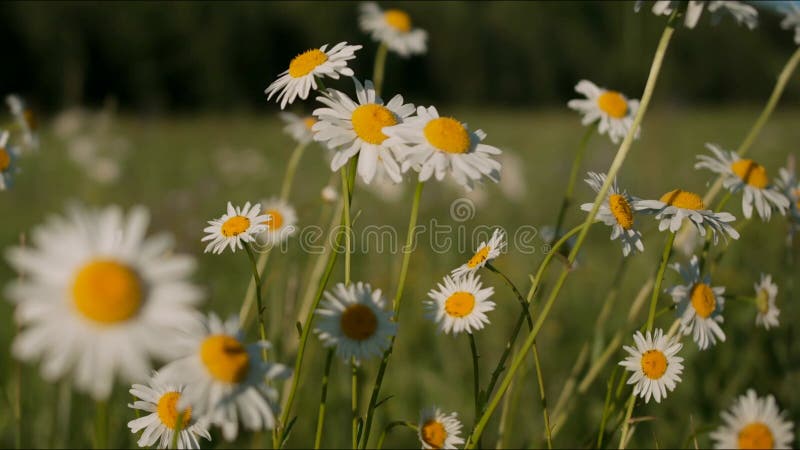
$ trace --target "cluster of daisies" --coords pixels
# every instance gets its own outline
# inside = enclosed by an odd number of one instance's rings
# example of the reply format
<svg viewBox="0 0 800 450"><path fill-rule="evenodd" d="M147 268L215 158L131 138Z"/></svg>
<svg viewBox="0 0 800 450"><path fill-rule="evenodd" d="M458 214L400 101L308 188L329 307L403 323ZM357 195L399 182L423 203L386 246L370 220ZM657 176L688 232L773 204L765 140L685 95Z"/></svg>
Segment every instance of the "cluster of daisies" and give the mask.
<svg viewBox="0 0 800 450"><path fill-rule="evenodd" d="M11 94L6 97L6 103L12 116L12 122L0 129L0 192L10 189L13 185L15 175L19 172L18 160L25 152L37 150L39 146L38 125L36 116L23 99L17 95Z"/></svg>

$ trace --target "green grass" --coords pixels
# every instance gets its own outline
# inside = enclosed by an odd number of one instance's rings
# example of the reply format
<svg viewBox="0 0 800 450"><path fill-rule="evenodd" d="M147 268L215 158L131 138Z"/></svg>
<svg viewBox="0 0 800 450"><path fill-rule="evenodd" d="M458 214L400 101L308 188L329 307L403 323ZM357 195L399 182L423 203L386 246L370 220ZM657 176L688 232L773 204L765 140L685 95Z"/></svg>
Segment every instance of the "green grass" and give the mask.
<svg viewBox="0 0 800 450"><path fill-rule="evenodd" d="M125 117L113 123L110 133L131 142L119 181L111 186L90 181L66 155L67 142L55 136L45 123L41 153L25 158L14 191L1 193L0 241L5 249L49 215L62 213L67 202L75 200L94 205L146 205L152 213L151 230L174 233L179 251L196 255L200 264L195 278L209 294L203 308L225 314L237 312L250 276L246 254L203 255L200 240L206 220L221 214L228 199L236 203L277 195L292 144L273 116L240 115L148 119ZM633 446L682 446L690 431L690 417L696 427L718 424L719 413L750 386L762 394L773 393L796 423L799 417L800 350L796 343L797 300L787 296L788 285L800 272L783 264L784 221L779 216L768 223L753 221L730 247L714 277L714 284L725 285L729 293L749 294L762 271L773 274L780 286L781 327L769 332L754 328L755 310L739 302L728 302L725 315L726 342L701 353L687 340L683 352L686 369L679 387L660 405L637 406L635 416L653 415L654 420L638 426ZM464 225L466 233L479 226L500 225L512 233L520 227L553 225L575 148L583 130L574 113L552 112L460 110L455 116L488 132L487 142L518 155L526 187L523 199L507 199L496 185L486 186L473 219L459 224L450 217L450 203L465 195L460 190L431 182L424 189L419 222ZM435 404L447 411L458 411L468 430L473 421L472 372L468 338L440 335L423 315L422 300L439 279L468 257L470 250L439 253L428 250L423 243L412 256L396 346L382 392L393 397L380 408L372 434L375 439L388 420L416 420L421 407ZM620 175L620 182L634 195L651 198L678 187L702 193L712 178L709 173L693 170L694 158L708 141L735 149L759 111L757 107L688 110L656 107L645 120L644 129ZM549 403L552 408L582 344L594 335L594 321L622 256L618 244L608 240L609 230L599 224L593 228L576 267L538 339ZM43 381L34 365L21 367L24 446L91 446L93 407L89 397ZM315 259L302 251L295 239L287 254L272 254L265 276L270 338L278 348L272 355L279 362L292 366L295 355L285 349L296 337L291 309L306 287L306 268ZM655 270L666 235L657 232L654 220L641 218L647 251L633 258L619 288L619 296L609 321L598 333L603 342L624 325L629 306L644 280ZM585 395L574 399L576 405L555 441L556 446L585 446L595 442L608 377L622 353L620 348ZM484 283L494 286L497 309L490 314L491 326L477 334L483 384L488 379L518 312L517 303L497 275L482 272ZM312 335L295 411L299 416L288 446L303 447L312 444L325 351ZM291 198L297 208L301 226L320 223L320 189L332 179L320 147L311 145L302 160ZM541 410L531 362L524 378L518 380L508 446L544 446ZM14 332L13 307L1 300L0 355L0 447L14 446L13 402L18 380L8 349ZM770 121L751 151L774 175L800 139L799 112L781 110ZM413 184L406 181L402 198L393 203L359 185L354 196L357 232L370 224L394 226L403 241ZM350 445L349 370L338 360L334 363L323 447ZM367 281L390 297L395 293L400 254L355 253L352 279ZM124 425L134 417L126 385L118 384L109 407L111 446L134 446L136 441ZM495 262L525 292L542 256L543 240L536 238L536 254L521 254L513 250ZM616 148L604 137L592 138L582 170L606 171ZM220 148L253 149L264 158L237 172L221 165ZM418 447L414 433L398 428L387 438L386 447ZM362 366L362 399L367 399L378 363L370 360ZM70 423L55 423L59 406L71 398ZM576 204L593 200L593 192L582 182L576 188ZM487 429L483 444L494 447L498 413ZM583 216L575 204L567 216L567 227L579 223ZM0 285L15 276L4 262L0 263ZM234 446L262 446L252 435L244 435ZM731 212L741 217L738 198L728 204ZM338 264L332 282L342 281L342 264ZM663 315L656 326L667 327L672 319ZM216 432L214 446L229 447ZM603 345L594 345L590 354L595 359ZM665 287L678 279L669 270ZM706 436L700 436L700 446L711 444ZM636 323L646 321L645 307ZM626 330L624 342L629 343L632 330Z"/></svg>

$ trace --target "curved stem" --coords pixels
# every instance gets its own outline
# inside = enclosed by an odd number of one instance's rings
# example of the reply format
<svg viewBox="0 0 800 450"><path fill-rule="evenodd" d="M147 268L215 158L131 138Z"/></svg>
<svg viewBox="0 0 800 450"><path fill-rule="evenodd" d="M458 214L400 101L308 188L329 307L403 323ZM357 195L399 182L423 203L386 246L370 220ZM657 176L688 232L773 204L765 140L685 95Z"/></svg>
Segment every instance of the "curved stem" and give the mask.
<svg viewBox="0 0 800 450"><path fill-rule="evenodd" d="M322 388L320 404L318 414L318 419L315 434L314 449L316 450L320 448L322 433L324 425L328 386L333 357L335 353L335 349L331 348L328 352L326 358L322 381Z"/></svg>
<svg viewBox="0 0 800 450"><path fill-rule="evenodd" d="M623 426L620 438L619 449L621 450L626 448L627 442L629 438L628 436L630 427L630 422L632 415L633 410L635 403L635 395L632 393L629 398L628 402L628 406L623 421Z"/></svg>
<svg viewBox="0 0 800 450"><path fill-rule="evenodd" d="M480 377L479 362L480 356L478 352L474 336L472 333L467 333L469 340L473 364L473 390L475 414L475 421L477 421L481 411Z"/></svg>
<svg viewBox="0 0 800 450"><path fill-rule="evenodd" d="M375 61L373 72L373 82L376 95L380 95L382 88L385 70L385 63L388 51L388 48L385 43L381 43L376 52Z"/></svg>
<svg viewBox="0 0 800 450"><path fill-rule="evenodd" d="M352 428L352 448L357 450L358 444L358 424L359 420L358 413L358 376L357 365L354 358L350 361L351 369L351 406Z"/></svg>
<svg viewBox="0 0 800 450"><path fill-rule="evenodd" d="M675 233L669 233L663 252L656 279L652 293L648 317L646 324L646 331L652 331L656 314L656 309L666 268L671 254L672 248L675 238Z"/></svg>
<svg viewBox="0 0 800 450"><path fill-rule="evenodd" d="M291 154L283 181L280 193L280 199L284 201L288 200L294 178L300 161L305 150L309 143L299 143L294 149Z"/></svg>
<svg viewBox="0 0 800 450"><path fill-rule="evenodd" d="M530 302L538 289L541 285L544 273L551 261L558 253L558 251L571 237L580 232L584 225L584 223L575 227L565 234L552 246L539 267L535 276L531 287L526 298L527 302Z"/></svg>
<svg viewBox="0 0 800 450"><path fill-rule="evenodd" d="M538 384L543 411L543 416L545 431L545 435L548 449L552 449L552 439L550 421L545 392L543 377L537 347L534 342L534 344L532 348Z"/></svg>
<svg viewBox="0 0 800 450"><path fill-rule="evenodd" d="M259 336L261 341L265 342L267 341L265 324L263 315L264 311L261 289L256 289L257 309L257 316L259 327ZM259 273L255 256L250 243L245 243L244 247L251 263L252 274L255 285L259 287L261 286L261 278ZM267 350L266 346L261 346L262 358L266 363L267 360Z"/></svg>
<svg viewBox="0 0 800 450"><path fill-rule="evenodd" d="M554 235L554 239L557 239L560 233L567 210L572 200L574 189L576 183L579 170L586 150L588 146L587 144L597 127L597 121L589 126L580 141L575 155L573 159L568 183L557 218Z"/></svg>
<svg viewBox="0 0 800 450"><path fill-rule="evenodd" d="M410 422L406 421L395 421L388 423L382 432L378 440L376 447L378 450L382 449L385 439L389 431L398 426L404 426L415 431L417 430L417 426Z"/></svg>

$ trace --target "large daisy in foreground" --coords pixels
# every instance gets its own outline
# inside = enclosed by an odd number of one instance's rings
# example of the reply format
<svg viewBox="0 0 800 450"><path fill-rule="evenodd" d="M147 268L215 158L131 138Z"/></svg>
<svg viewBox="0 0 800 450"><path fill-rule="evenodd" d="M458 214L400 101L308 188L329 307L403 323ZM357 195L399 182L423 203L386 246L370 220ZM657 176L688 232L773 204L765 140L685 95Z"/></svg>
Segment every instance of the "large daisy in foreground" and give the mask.
<svg viewBox="0 0 800 450"><path fill-rule="evenodd" d="M789 449L794 441L793 422L785 419L784 414L780 410L773 396L758 397L754 389L749 389L745 395L740 396L729 411L722 412L721 416L725 423L709 435L714 442L714 447L718 449Z"/></svg>
<svg viewBox="0 0 800 450"><path fill-rule="evenodd" d="M450 449L455 449L460 445L464 444L464 440L460 435L463 426L459 420L457 413L453 412L449 414L445 414L438 407L430 407L421 411L418 427L418 434L422 448L427 450Z"/></svg>

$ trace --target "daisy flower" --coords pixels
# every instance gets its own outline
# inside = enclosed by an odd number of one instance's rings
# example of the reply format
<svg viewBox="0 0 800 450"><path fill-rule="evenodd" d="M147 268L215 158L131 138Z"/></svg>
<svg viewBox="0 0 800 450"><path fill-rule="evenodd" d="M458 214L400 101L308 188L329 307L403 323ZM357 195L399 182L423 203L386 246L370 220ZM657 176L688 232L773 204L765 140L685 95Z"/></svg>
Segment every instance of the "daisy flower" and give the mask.
<svg viewBox="0 0 800 450"><path fill-rule="evenodd" d="M606 133L615 145L626 136L633 124L634 117L639 107L639 100L629 99L619 92L603 89L588 80L582 80L575 86L575 91L584 95L586 99L574 99L567 102L568 107L583 114L582 125L588 125L598 122L598 132L602 135ZM635 138L639 137L639 130L636 130Z"/></svg>
<svg viewBox="0 0 800 450"><path fill-rule="evenodd" d="M240 420L247 431L255 431L274 428L277 391L268 385L266 381L288 377L290 370L283 365L265 362L262 357L262 350L270 345L265 341L244 345L243 340L244 334L235 315L223 323L219 317L212 313L201 327L194 327L184 338L185 356L170 363L161 370L159 381L176 383L180 380L187 386L178 404L179 408L191 407L192 414L207 423L219 426L226 441L232 441L237 437Z"/></svg>
<svg viewBox="0 0 800 450"><path fill-rule="evenodd" d="M775 186L789 199L789 208L790 216L796 225L800 225L800 182L797 178L794 169L794 160L792 157L786 167L779 169L779 178L774 181Z"/></svg>
<svg viewBox="0 0 800 450"><path fill-rule="evenodd" d="M722 234L724 240L726 234L734 239L739 239L739 234L729 223L736 220L732 214L725 212L716 213L706 208L700 196L692 192L676 189L666 193L658 200L643 200L639 201L640 211L655 214L655 218L660 221L659 226L659 231L669 230L674 233L680 229L684 219L689 219L690 223L695 226L700 235L705 237L707 225L713 233L715 245L718 240L718 234Z"/></svg>
<svg viewBox="0 0 800 450"><path fill-rule="evenodd" d="M25 276L9 284L6 294L16 304L15 317L22 330L11 346L14 356L25 361L41 360L41 375L50 382L69 375L79 390L90 393L97 401L108 398L116 375L128 381L147 379L151 371L150 358L170 359L180 350L172 344L180 335L180 330L198 320L194 306L202 299L201 291L188 281L195 266L192 258L172 253L172 237L164 235L145 238L149 217L146 209L137 206L126 217L120 208L114 206L98 210L71 209L66 218L54 217L31 232L31 246L10 248L6 257L14 269Z"/></svg>
<svg viewBox="0 0 800 450"><path fill-rule="evenodd" d="M23 141L26 147L30 148L37 149L39 145L38 128L38 121L36 116L32 110L28 107L22 98L14 94L6 96L6 102L10 110L23 134Z"/></svg>
<svg viewBox="0 0 800 450"><path fill-rule="evenodd" d="M261 233L256 236L259 243L271 247L287 240L297 231L297 216L294 208L287 202L275 197L261 201L263 213L270 218L262 224L266 226Z"/></svg>
<svg viewBox="0 0 800 450"><path fill-rule="evenodd" d="M737 153L723 150L715 144L707 143L706 146L715 156L697 155L699 162L694 165L696 169L704 168L723 175L723 186L733 193L743 191L742 206L744 216L749 219L752 215L754 205L760 217L767 222L770 218L773 207L778 209L783 216L789 207L789 199L778 189L771 185L765 168L753 160L740 158Z"/></svg>
<svg viewBox="0 0 800 450"><path fill-rule="evenodd" d="M134 384L129 391L136 399L129 407L149 414L130 421L128 426L134 434L144 430L137 444L141 447L150 447L158 443L156 448L163 449L170 447L180 415L180 428L177 443L179 449L200 449L199 436L210 441L211 437L205 425L192 415L192 408L187 408L179 412L178 404L185 386L176 384L164 384L156 380L159 374L155 373L149 381L148 385Z"/></svg>
<svg viewBox="0 0 800 450"><path fill-rule="evenodd" d="M780 310L776 307L776 298L778 290L778 286L772 281L771 275L762 273L759 283L754 284L756 304L758 311L756 318L756 326L762 326L766 329L779 326L779 322L778 318L780 314Z"/></svg>
<svg viewBox="0 0 800 450"><path fill-rule="evenodd" d="M9 146L8 147L9 134L7 131L3 131L0 135L0 191L8 189L13 185L13 176L17 169L16 164L16 151Z"/></svg>
<svg viewBox="0 0 800 450"><path fill-rule="evenodd" d="M413 54L424 54L426 50L427 32L421 29L412 29L412 22L409 15L404 11L397 9L391 9L384 11L374 2L367 2L360 5L361 15L358 22L364 33L370 33L373 39L387 46L391 50L403 57L407 57Z"/></svg>
<svg viewBox="0 0 800 450"><path fill-rule="evenodd" d="M469 131L466 125L451 117L440 117L436 108L432 106L427 108L419 106L417 110L417 115L409 118L403 123L383 129L384 134L390 136L385 145L397 145L398 154L403 160L402 171L412 167L419 172L419 181L427 181L433 174L440 182L448 172L460 184L470 190L484 176L495 182L499 182L501 164L492 157L502 153L498 148L480 143L485 139L486 135L482 130Z"/></svg>
<svg viewBox="0 0 800 450"><path fill-rule="evenodd" d="M725 335L719 325L724 322L723 313L725 287L711 287L709 276L701 277L699 259L695 254L686 267L676 263L670 266L680 274L686 284L674 286L665 290L677 305L677 313L681 320L681 330L684 335L691 335L701 351L711 346L716 344L717 339L724 343Z"/></svg>
<svg viewBox="0 0 800 450"><path fill-rule="evenodd" d="M686 4L686 9L684 19L684 24L687 28L691 29L695 27L705 7L712 15L712 22L717 23L720 19L723 13L729 13L734 17L738 24L744 24L748 29L752 30L757 26L758 20L758 13L755 8L740 1L722 1L718 0L708 1L699 1L695 0L691 1L658 0L653 3L652 12L657 15L671 15L674 9ZM638 10L642 1L637 1L635 8Z"/></svg>
<svg viewBox="0 0 800 450"><path fill-rule="evenodd" d="M346 361L353 358L357 361L380 356L389 345L391 337L396 334L397 326L392 320L393 312L385 310L385 302L380 289L372 290L370 284L359 282L346 286L339 282L331 292L325 292L325 300L316 312L320 319L318 326L315 330L326 347L336 346L336 354Z"/></svg>
<svg viewBox="0 0 800 450"><path fill-rule="evenodd" d="M431 407L421 410L418 428L418 435L423 449L455 449L460 445L464 444L464 439L460 436L463 425L459 420L456 411L446 415L438 407Z"/></svg>
<svg viewBox="0 0 800 450"><path fill-rule="evenodd" d="M335 153L331 162L331 170L336 171L346 164L349 159L359 154L357 172L366 183L371 183L380 165L394 182L402 181L400 166L397 161L394 146L388 142L388 136L383 132L384 128L400 124L414 112L414 104L405 104L401 95L395 95L386 105L376 93L372 82L367 80L364 85L354 78L357 103L338 90L330 89L316 99L327 107L316 109L313 113L319 120L313 127L315 140L326 143Z"/></svg>
<svg viewBox="0 0 800 450"><path fill-rule="evenodd" d="M622 244L622 251L624 256L628 256L633 250L645 251L640 232L634 228L634 213L642 208L639 204L641 200L631 196L624 191L620 191L615 178L606 197L599 207L596 217L596 221L601 221L612 228L611 239L619 239ZM593 172L588 172L589 177L585 180L595 192L599 192L607 177L605 173L598 174ZM586 203L581 205L581 211L591 211L594 203Z"/></svg>
<svg viewBox="0 0 800 450"><path fill-rule="evenodd" d="M269 215L260 215L261 205L257 204L251 205L249 201L242 207L235 207L228 201L227 212L221 218L208 221L210 225L203 230L207 234L200 241L211 241L206 247L204 252L212 252L220 255L228 245L232 252L243 248L243 243L255 242L255 236L267 229L267 224L271 219Z"/></svg>
<svg viewBox="0 0 800 450"><path fill-rule="evenodd" d="M629 355L618 364L633 373L626 384L634 384L633 393L645 399L645 403L649 403L651 396L658 403L667 396L667 392L675 389L677 382L681 381L680 376L683 370L682 357L676 356L682 345L677 339L664 336L662 329L656 329L653 334L648 330L644 336L639 330L633 335L636 347L622 346Z"/></svg>
<svg viewBox="0 0 800 450"><path fill-rule="evenodd" d="M299 144L307 144L313 140L313 134L312 127L318 121L312 116L306 116L302 117L290 112L281 112L278 117L283 121L285 125L283 129L289 136Z"/></svg>
<svg viewBox="0 0 800 450"><path fill-rule="evenodd" d="M488 242L482 242L475 253L466 263L450 272L453 277L459 278L469 273L473 273L485 266L485 264L497 258L506 248L507 244L505 231L497 227L493 232L492 236Z"/></svg>
<svg viewBox="0 0 800 450"><path fill-rule="evenodd" d="M785 413L781 412L773 396L759 397L753 389L748 389L746 395L741 395L731 409L721 414L724 423L709 435L714 442L715 449L789 449L794 441L793 423L785 419Z"/></svg>
<svg viewBox="0 0 800 450"><path fill-rule="evenodd" d="M456 334L463 332L470 333L483 328L485 324L490 324L486 313L495 309L495 303L488 300L494 293L493 287L482 288L480 277L474 273L467 273L464 277L453 278L449 275L444 277L443 282L438 284L438 289L432 289L427 295L432 299L424 301L428 318L439 324L440 330L447 334L451 333Z"/></svg>
<svg viewBox="0 0 800 450"><path fill-rule="evenodd" d="M795 3L787 2L788 6L784 8L784 18L780 24L782 29L789 29L794 28L795 35L794 36L794 40L796 44L800 45L800 8Z"/></svg>
<svg viewBox="0 0 800 450"><path fill-rule="evenodd" d="M317 77L337 79L341 76L351 77L355 74L347 65L347 61L354 59L356 50L362 49L362 45L347 45L347 42L341 42L327 50L327 44L319 48L310 49L296 56L290 63L288 69L280 74L277 80L270 84L265 91L268 101L277 93L276 101L280 103L283 110L287 104L293 103L297 97L304 100L308 97L310 90L318 88Z"/></svg>

